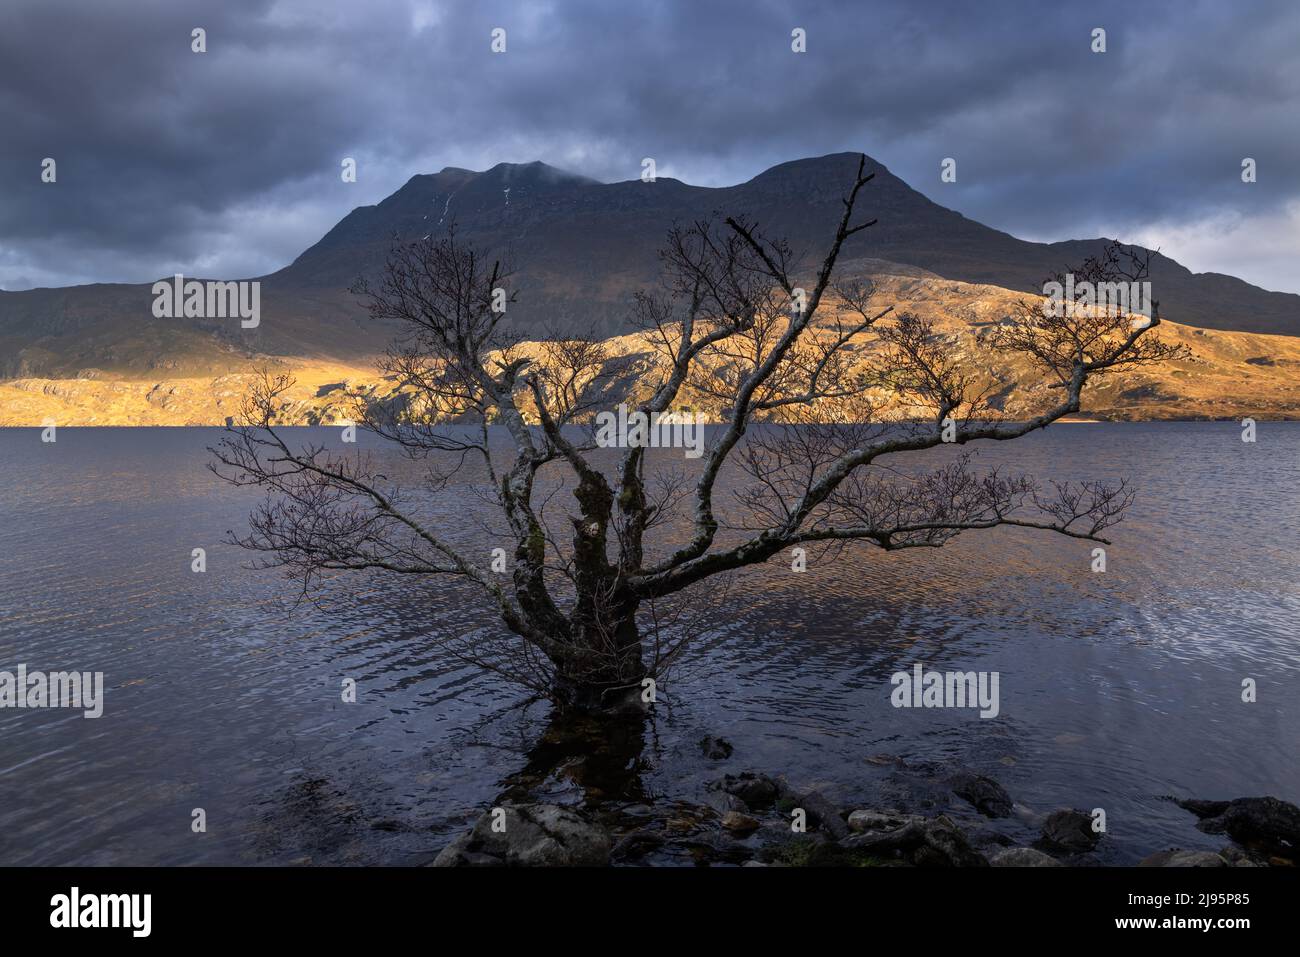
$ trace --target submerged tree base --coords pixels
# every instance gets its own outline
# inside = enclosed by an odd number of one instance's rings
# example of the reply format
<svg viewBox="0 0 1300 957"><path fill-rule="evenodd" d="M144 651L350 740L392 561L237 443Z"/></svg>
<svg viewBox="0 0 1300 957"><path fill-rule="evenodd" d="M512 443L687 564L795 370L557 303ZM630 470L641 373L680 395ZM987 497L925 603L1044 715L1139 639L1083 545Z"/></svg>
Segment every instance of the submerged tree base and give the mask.
<svg viewBox="0 0 1300 957"><path fill-rule="evenodd" d="M630 685L625 683L606 684L587 682L572 682L557 678L551 685L551 699L560 710L578 715L596 716L645 715L647 710L646 703L643 699L644 688L641 684Z"/></svg>

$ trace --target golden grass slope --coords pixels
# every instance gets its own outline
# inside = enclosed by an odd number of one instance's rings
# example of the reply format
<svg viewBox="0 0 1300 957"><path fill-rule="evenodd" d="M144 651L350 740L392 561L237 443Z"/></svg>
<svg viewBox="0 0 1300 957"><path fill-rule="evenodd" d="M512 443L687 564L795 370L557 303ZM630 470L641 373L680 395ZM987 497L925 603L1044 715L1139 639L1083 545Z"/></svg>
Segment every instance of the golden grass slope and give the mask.
<svg viewBox="0 0 1300 957"><path fill-rule="evenodd" d="M240 404L261 370L292 373L297 380L281 411L285 425L337 424L349 419L353 405L348 393L356 388L380 397L396 390L396 382L382 379L371 364L265 356L232 360L227 372L218 376L137 379L107 378L0 380L0 426L39 426L49 421L62 426L220 426L239 416ZM1082 417L1103 420L1222 419L1250 416L1259 419L1300 419L1300 338L1199 329L1179 324L1170 317L1153 334L1188 347L1190 358L1156 367L1122 371L1094 383L1085 392ZM1022 357L1000 354L983 343L989 332L1009 315L1020 294L999 287L956 282L902 269L876 275L875 303L930 318L959 358L981 377L1006 416L1028 416L1043 408L1056 395ZM648 395L657 377L657 359L643 335L635 334L607 339L606 349L639 398ZM685 394L683 403L705 409L716 405ZM878 345L870 335L860 352L865 362ZM841 417L833 406L820 411L825 419ZM892 414L906 415L899 406Z"/></svg>

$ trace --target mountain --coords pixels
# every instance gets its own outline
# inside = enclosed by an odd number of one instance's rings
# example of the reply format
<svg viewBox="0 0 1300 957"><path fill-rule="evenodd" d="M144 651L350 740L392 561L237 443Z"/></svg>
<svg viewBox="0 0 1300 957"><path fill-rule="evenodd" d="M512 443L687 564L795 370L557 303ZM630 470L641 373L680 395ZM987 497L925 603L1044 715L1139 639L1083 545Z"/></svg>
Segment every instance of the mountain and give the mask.
<svg viewBox="0 0 1300 957"><path fill-rule="evenodd" d="M265 354L321 362L353 362L381 351L392 331L371 324L347 288L359 274L373 275L381 269L392 235L412 240L442 230L453 220L462 239L507 254L516 267L520 295L509 316L526 332L552 326L595 329L607 336L626 333L630 294L658 280L658 250L670 225L703 217L715 210L750 216L771 237L785 237L810 272L822 255L856 165L858 154L844 153L780 164L742 184L721 188L694 187L671 178L605 184L540 164L500 164L482 173L454 168L415 177L378 205L357 208L287 267L262 278L262 324L246 331L234 320L155 319L150 285L100 285L0 293L0 378L89 378L137 380L221 375ZM1022 241L932 202L874 161L867 162L876 175L860 196L859 213L879 222L847 243L842 262L846 272L872 272L894 263L946 279L1023 291L1038 291L1045 276L1078 263L1104 246L1103 238L1044 244ZM1152 285L1165 317L1183 324L1221 330L1300 336L1300 296L1265 291L1227 275L1194 273L1158 253L1152 257Z"/></svg>
<svg viewBox="0 0 1300 957"><path fill-rule="evenodd" d="M769 237L785 238L808 267L816 267L842 210L840 202L856 170L858 154L843 153L777 165L743 184L722 188L693 187L671 178L602 184L540 164L500 165L480 174L457 169L416 177L379 205L355 210L274 279L301 291L349 284L359 269L378 269L393 234L416 239L454 219L461 235L477 244L509 250L528 285L517 312L525 324L551 317L583 324L595 321L610 333L624 331L629 291L654 283L658 273L657 253L672 222L688 223L715 210L756 219ZM932 202L878 163L867 160L875 178L860 196L859 215L879 222L851 239L844 250L845 260L866 258L919 267L947 279L1040 293L1045 277L1099 252L1108 241L1103 238L1044 244L1022 241ZM1228 275L1194 273L1158 252L1152 256L1152 287L1168 319L1204 327L1300 336L1300 295L1267 292Z"/></svg>

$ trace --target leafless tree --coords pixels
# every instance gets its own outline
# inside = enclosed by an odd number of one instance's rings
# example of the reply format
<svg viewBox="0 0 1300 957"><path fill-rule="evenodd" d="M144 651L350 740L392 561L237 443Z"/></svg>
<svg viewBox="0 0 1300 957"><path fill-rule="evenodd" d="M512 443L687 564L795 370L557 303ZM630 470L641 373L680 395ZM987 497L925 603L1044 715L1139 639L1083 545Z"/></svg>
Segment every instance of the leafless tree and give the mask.
<svg viewBox="0 0 1300 957"><path fill-rule="evenodd" d="M862 158L821 266L801 288L791 251L746 219L715 217L671 230L663 255L664 287L636 296L635 314L658 355L652 393L634 408L652 419L690 402L707 407L715 422L707 449L691 474L655 475L641 446L605 454L591 438L590 417L627 394L604 346L592 337L558 336L528 349L504 329L502 303L511 300L509 269L449 236L395 247L380 285L358 284L373 318L398 322L404 333L387 355L384 371L401 382L400 401L361 403L362 424L415 457L458 467L475 458L486 476L481 489L501 519L513 553L508 578L452 542L450 530L423 520L419 501L387 480L368 456L331 454L321 446L294 451L276 426L286 382L270 381L249 400L245 420L215 450L214 471L233 482L262 486L270 492L242 542L309 583L328 569L379 569L399 575L460 578L482 594L520 649L515 668L480 660L576 709L598 710L626 700L680 650L672 639L647 638L672 598L796 546L937 547L966 531L1016 525L1099 542L1133 499L1124 482L1041 485L1029 477L973 468L968 455L948 455L932 470L915 467L916 458L941 446L1017 439L1078 411L1086 384L1114 368L1162 361L1178 353L1148 333L1159 324L1158 305L1148 321L1098 309L1055 316L1031 300L993 335L993 347L1028 357L1060 394L1047 409L1016 422L995 413L973 374L925 319L871 306L871 283L833 281L844 242L875 222L854 223L854 210L869 181ZM1145 278L1146 261L1116 246L1083 270L1092 280ZM742 518L728 523L714 500L719 477L728 463L751 480L739 493ZM561 487L569 506L561 533L546 515ZM490 424L508 435L508 453L492 447ZM885 401L910 411L905 421L883 417Z"/></svg>

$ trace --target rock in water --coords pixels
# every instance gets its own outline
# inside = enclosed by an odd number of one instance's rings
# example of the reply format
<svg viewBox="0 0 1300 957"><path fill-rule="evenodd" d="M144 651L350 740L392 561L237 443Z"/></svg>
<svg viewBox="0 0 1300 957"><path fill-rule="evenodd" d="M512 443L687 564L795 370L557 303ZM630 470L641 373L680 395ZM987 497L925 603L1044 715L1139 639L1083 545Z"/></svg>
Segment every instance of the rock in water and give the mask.
<svg viewBox="0 0 1300 957"><path fill-rule="evenodd" d="M700 740L701 750L704 756L712 760L723 760L731 757L734 749L731 743L720 737L707 736Z"/></svg>
<svg viewBox="0 0 1300 957"><path fill-rule="evenodd" d="M946 816L942 815L926 824L923 845L912 853L912 863L918 866L986 867L990 864L985 857L972 848L962 831Z"/></svg>
<svg viewBox="0 0 1300 957"><path fill-rule="evenodd" d="M1293 861L1300 855L1300 807L1273 797L1253 797L1222 801L1176 800L1177 804L1201 818L1198 828L1208 833L1225 833L1244 846Z"/></svg>
<svg viewBox="0 0 1300 957"><path fill-rule="evenodd" d="M859 828L859 832L840 841L840 846L848 850L886 857L900 856L913 865L925 867L943 866L970 867L988 866L988 860L973 848L959 828L946 816L930 819L908 815L897 815L859 810L850 815L850 825Z"/></svg>
<svg viewBox="0 0 1300 957"><path fill-rule="evenodd" d="M1186 850L1175 848L1157 852L1139 862L1138 867L1224 867L1229 866L1227 861L1221 855L1211 852Z"/></svg>
<svg viewBox="0 0 1300 957"><path fill-rule="evenodd" d="M716 786L726 793L739 797L749 808L760 809L768 807L774 803L778 795L778 788L775 782L765 776L746 771L738 775L726 775Z"/></svg>
<svg viewBox="0 0 1300 957"><path fill-rule="evenodd" d="M747 834L761 827L761 822L749 815L735 811L730 811L722 817L721 826L734 833L741 834Z"/></svg>
<svg viewBox="0 0 1300 957"><path fill-rule="evenodd" d="M480 818L469 835L463 836L444 849L435 861L435 866L460 866L499 863L514 866L602 866L608 864L611 848L610 836L601 828L587 821L571 809L551 805L526 804L502 806L501 814L489 811Z"/></svg>
<svg viewBox="0 0 1300 957"><path fill-rule="evenodd" d="M468 864L467 856L472 853L470 846L472 839L471 834L462 834L456 838L441 851L435 859L432 866L439 867L456 866Z"/></svg>
<svg viewBox="0 0 1300 957"><path fill-rule="evenodd" d="M996 852L990 859L990 865L996 867L1062 867L1061 863L1043 852L1027 847L1012 847Z"/></svg>
<svg viewBox="0 0 1300 957"><path fill-rule="evenodd" d="M798 807L805 811L810 825L838 840L848 836L849 828L840 814L839 808L817 791L800 792L789 785L783 778L779 778L776 783L780 792L779 796L793 808Z"/></svg>
<svg viewBox="0 0 1300 957"><path fill-rule="evenodd" d="M1011 816L1012 800L1003 787L995 781L987 777L963 771L951 778L948 782L954 794L971 804L980 813L989 818L1004 818Z"/></svg>
<svg viewBox="0 0 1300 957"><path fill-rule="evenodd" d="M851 830L858 833L871 832L882 832L893 831L909 823L923 823L924 819L919 816L906 815L893 811L878 811L865 809L852 811L849 815L847 823Z"/></svg>
<svg viewBox="0 0 1300 957"><path fill-rule="evenodd" d="M1042 828L1042 842L1050 847L1073 853L1079 853L1091 850L1100 839L1100 835L1092 829L1092 817L1085 812L1075 809L1062 809L1054 812L1047 817Z"/></svg>

